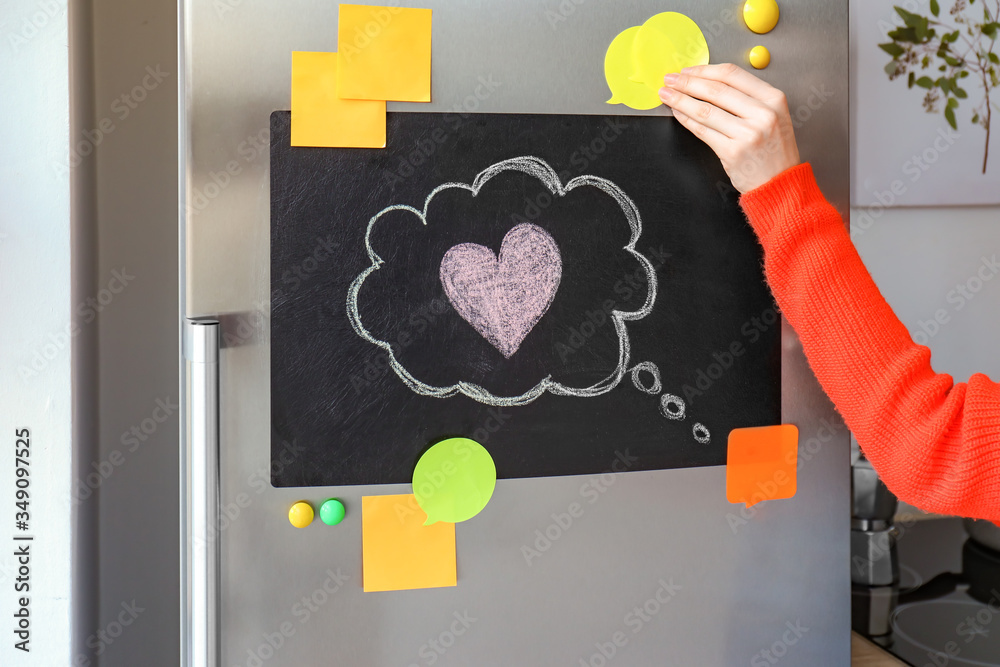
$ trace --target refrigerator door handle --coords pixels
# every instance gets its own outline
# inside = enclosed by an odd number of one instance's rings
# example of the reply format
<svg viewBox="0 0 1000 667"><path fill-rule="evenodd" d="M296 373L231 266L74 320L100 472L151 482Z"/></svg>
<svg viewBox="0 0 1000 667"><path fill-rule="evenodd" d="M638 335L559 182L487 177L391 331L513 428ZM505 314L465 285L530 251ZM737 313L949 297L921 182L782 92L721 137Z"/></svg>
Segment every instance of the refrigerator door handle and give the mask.
<svg viewBox="0 0 1000 667"><path fill-rule="evenodd" d="M183 323L182 402L184 428L182 434L180 469L181 534L181 667L216 667L219 663L218 622L219 608L219 561L218 527L220 483L219 468L219 358L220 326L217 320L188 318Z"/></svg>

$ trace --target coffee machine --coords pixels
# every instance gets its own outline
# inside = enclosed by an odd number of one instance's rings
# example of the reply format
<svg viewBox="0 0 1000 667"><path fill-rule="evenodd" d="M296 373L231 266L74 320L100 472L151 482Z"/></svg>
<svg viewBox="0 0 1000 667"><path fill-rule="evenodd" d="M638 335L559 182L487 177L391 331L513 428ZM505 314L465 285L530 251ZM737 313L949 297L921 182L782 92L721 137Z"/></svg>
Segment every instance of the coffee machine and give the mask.
<svg viewBox="0 0 1000 667"><path fill-rule="evenodd" d="M852 465L851 574L852 584L852 628L910 664L1000 666L1000 527L990 521L900 513L898 500L880 479L863 454L858 454Z"/></svg>

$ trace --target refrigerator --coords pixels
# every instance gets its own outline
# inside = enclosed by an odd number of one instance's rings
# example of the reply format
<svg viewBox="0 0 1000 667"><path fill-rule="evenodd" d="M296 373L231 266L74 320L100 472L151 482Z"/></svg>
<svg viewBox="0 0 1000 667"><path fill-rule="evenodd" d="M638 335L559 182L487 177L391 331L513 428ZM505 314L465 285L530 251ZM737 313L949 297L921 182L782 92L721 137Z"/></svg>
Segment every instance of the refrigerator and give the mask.
<svg viewBox="0 0 1000 667"><path fill-rule="evenodd" d="M747 68L750 49L766 45L772 61L756 74L786 92L803 160L811 162L823 192L841 211L848 211L848 3L781 0L777 27L762 35L746 28L742 2L435 0L409 5L432 10L430 102L386 102L386 148L322 148L291 146L292 52L337 53L339 5L315 0L182 2L179 10L179 262L180 278L182 657L185 665L766 665L843 665L849 662L849 433L813 377L796 336L769 303L755 242L716 158L661 107L642 112L611 102L603 61L615 35L667 10L689 16L704 34L712 63L733 62ZM424 447L448 435L473 438L493 454L498 478L485 510L454 527L455 585L367 592L365 499L414 493L409 477ZM552 234L562 250L561 281L547 312L504 357L438 282L442 256L421 256L424 240L390 236L398 229L434 228L435 210L457 226L478 224L467 203L431 203L446 184L451 197L484 203L482 244L496 253L516 225L532 233L574 220L573 234ZM795 495L747 507L726 498L727 435L735 427L783 423L799 428ZM385 311L371 305L377 289L387 302L421 296L404 315L414 345L387 342L375 332ZM347 508L343 522L295 528L289 521L289 508L336 498ZM613 239L630 255L577 272L570 255L579 244ZM593 293L588 280L621 271L622 285L605 310L561 297ZM630 225L602 237L587 216L607 209L613 199ZM429 381L455 365L481 369L493 363L480 381ZM547 278L543 270L521 285L530 291ZM586 188L602 191L591 200L569 201ZM387 233L376 222L408 214ZM517 349L535 354L535 362L518 362ZM545 369L540 352L566 368ZM389 260L416 262L409 274ZM520 382L535 371L550 382ZM385 284L360 284L376 273ZM451 335L444 350L425 352Z"/></svg>

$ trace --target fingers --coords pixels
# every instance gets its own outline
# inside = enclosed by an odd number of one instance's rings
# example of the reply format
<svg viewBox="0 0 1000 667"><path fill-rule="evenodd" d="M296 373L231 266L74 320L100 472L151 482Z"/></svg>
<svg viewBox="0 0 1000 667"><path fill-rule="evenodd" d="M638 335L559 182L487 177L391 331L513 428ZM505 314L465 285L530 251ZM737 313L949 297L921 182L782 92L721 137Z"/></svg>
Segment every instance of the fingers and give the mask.
<svg viewBox="0 0 1000 667"><path fill-rule="evenodd" d="M665 86L680 91L691 97L708 102L728 112L733 116L745 118L754 116L765 105L724 82L705 78L692 74L668 74L665 78Z"/></svg>
<svg viewBox="0 0 1000 667"><path fill-rule="evenodd" d="M674 114L675 119L683 126L707 144L716 154L720 156L726 151L731 142L729 138L717 131L700 123L689 116L680 111L675 109Z"/></svg>
<svg viewBox="0 0 1000 667"><path fill-rule="evenodd" d="M685 68L681 73L705 79L722 82L750 97L769 105L776 100L784 101L784 96L782 92L749 72L731 63L708 65Z"/></svg>
<svg viewBox="0 0 1000 667"><path fill-rule="evenodd" d="M743 125L740 119L711 102L693 97L672 86L659 89L660 99L675 111L681 113L702 125L728 138L735 138L743 134Z"/></svg>
<svg viewBox="0 0 1000 667"><path fill-rule="evenodd" d="M747 192L799 162L793 128L784 94L734 64L687 68L678 75L665 77L666 86L660 90L660 99L673 109L676 120L708 145L720 158L735 187L741 192Z"/></svg>

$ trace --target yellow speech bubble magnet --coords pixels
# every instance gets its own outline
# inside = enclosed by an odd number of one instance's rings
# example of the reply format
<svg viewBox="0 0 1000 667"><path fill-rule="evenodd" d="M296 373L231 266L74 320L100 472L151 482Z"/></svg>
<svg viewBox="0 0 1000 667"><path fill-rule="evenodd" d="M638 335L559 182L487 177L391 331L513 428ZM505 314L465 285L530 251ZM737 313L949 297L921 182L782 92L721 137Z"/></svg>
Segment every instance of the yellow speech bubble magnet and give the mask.
<svg viewBox="0 0 1000 667"><path fill-rule="evenodd" d="M630 76L630 80L643 83L657 90L663 85L663 78L666 74L680 72L683 68L707 64L709 60L709 51L706 38L696 23L686 15L675 12L664 12L651 17L638 29L633 42L633 70Z"/></svg>
<svg viewBox="0 0 1000 667"><path fill-rule="evenodd" d="M640 27L635 25L619 33L610 44L606 53L604 63L605 77L612 94L609 104L623 104L635 110L646 110L654 108L661 103L658 94L658 88L652 88L640 82L629 79L634 70L633 59L633 44Z"/></svg>

